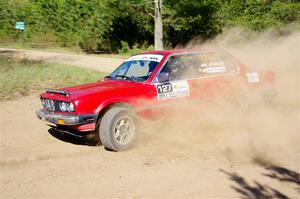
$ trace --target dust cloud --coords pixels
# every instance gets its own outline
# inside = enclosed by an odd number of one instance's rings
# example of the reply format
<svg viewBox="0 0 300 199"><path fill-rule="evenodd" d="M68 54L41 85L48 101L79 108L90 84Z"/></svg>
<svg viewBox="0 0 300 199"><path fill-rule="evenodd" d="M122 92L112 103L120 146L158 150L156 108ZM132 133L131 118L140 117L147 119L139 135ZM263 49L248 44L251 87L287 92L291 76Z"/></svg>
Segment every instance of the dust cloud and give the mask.
<svg viewBox="0 0 300 199"><path fill-rule="evenodd" d="M267 31L259 34L250 32L242 29L233 29L225 32L214 40L203 42L195 39L185 46L186 49L197 48L221 49L228 52L245 64L252 71L261 71L270 70L275 72L276 76L276 87L278 94L274 104L270 104L262 102L256 102L250 107L243 109L234 107L232 101L222 99L214 103L213 106L199 106L194 103L189 103L174 110L169 112L161 118L154 121L147 121L142 129L141 135L140 148L155 150L159 154L172 154L209 152L210 155L221 158L226 158L236 162L243 162L256 164L275 165L286 165L299 171L300 140L299 115L299 105L300 31L296 31L288 33L283 36L279 36L273 31Z"/></svg>

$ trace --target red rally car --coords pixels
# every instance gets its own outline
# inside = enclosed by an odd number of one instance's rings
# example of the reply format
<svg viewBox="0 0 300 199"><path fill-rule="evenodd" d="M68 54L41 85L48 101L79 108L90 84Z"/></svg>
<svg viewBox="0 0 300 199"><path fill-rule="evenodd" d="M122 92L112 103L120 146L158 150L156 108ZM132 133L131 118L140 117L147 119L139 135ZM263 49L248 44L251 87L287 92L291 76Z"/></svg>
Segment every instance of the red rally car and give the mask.
<svg viewBox="0 0 300 199"><path fill-rule="evenodd" d="M275 78L275 74L271 71L256 72L248 70L246 67L227 53L222 51L208 50L174 50L170 51L155 51L147 52L129 57L129 58L109 75L102 80L92 83L76 86L58 89L49 89L40 95L43 108L35 112L37 117L47 121L55 125L55 128L68 132L73 135L84 137L92 132L99 137L101 142L106 148L116 151L127 149L133 145L137 134L137 119L139 116L144 117L150 117L162 107L170 107L177 103L195 101L213 100L221 95L228 95L242 93L236 91L260 91L263 98L269 99L276 94L274 86Z"/></svg>

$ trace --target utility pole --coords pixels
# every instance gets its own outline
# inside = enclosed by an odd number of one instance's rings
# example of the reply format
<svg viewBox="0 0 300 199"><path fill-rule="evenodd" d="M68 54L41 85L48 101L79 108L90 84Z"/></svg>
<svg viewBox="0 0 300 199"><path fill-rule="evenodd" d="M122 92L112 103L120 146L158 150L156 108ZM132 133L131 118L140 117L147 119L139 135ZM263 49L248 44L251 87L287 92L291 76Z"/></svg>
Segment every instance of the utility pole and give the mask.
<svg viewBox="0 0 300 199"><path fill-rule="evenodd" d="M155 50L163 50L163 27L161 14L162 8L162 0L154 0L155 2L155 31L154 40Z"/></svg>

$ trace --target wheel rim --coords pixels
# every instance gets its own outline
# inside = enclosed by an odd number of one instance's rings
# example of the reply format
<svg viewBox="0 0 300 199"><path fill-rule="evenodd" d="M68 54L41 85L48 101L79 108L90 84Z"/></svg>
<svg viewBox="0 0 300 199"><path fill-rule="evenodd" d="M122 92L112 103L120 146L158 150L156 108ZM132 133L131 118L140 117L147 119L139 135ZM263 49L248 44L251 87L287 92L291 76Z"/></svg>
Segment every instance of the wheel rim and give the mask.
<svg viewBox="0 0 300 199"><path fill-rule="evenodd" d="M114 131L115 133L115 138L116 142L122 145L126 145L126 144L130 143L134 135L135 127L133 122L131 118L127 117L121 117L116 123Z"/></svg>

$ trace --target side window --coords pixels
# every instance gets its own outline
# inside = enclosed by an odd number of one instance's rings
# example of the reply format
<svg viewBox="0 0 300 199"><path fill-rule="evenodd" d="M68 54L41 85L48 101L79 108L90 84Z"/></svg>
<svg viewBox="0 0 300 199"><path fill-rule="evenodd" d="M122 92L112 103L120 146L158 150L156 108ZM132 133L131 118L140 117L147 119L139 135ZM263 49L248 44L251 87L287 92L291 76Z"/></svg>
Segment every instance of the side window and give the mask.
<svg viewBox="0 0 300 199"><path fill-rule="evenodd" d="M171 79L171 73L172 75L172 76L176 73L172 74L172 65L176 62L176 58L174 57L170 57L166 64L165 65L162 69L156 76L154 79L154 83L159 83L171 81L173 77Z"/></svg>
<svg viewBox="0 0 300 199"><path fill-rule="evenodd" d="M215 74L224 73L226 72L226 68L225 64L222 59L222 57L218 54L212 54L206 53L208 54L201 54L200 57L200 66L198 69L199 72L203 74L201 75L211 75Z"/></svg>
<svg viewBox="0 0 300 199"><path fill-rule="evenodd" d="M217 53L202 53L204 54L199 54L199 61L200 65L198 65L199 76L204 76L220 74L231 73L236 72L238 71L238 67L228 59L225 55Z"/></svg>
<svg viewBox="0 0 300 199"><path fill-rule="evenodd" d="M236 65L228 58L224 55L220 53L194 53L190 54L171 56L163 68L158 75L154 78L154 83L172 81L177 80L197 78L205 76L235 72L239 70Z"/></svg>
<svg viewBox="0 0 300 199"><path fill-rule="evenodd" d="M232 58L231 58L227 55L223 55L222 57L224 62L226 66L226 72L232 73L236 73L239 72L240 68L238 64L233 61Z"/></svg>
<svg viewBox="0 0 300 199"><path fill-rule="evenodd" d="M185 62L186 56L184 55L181 55L177 56L173 56L169 58L169 59L163 68L153 81L156 83L160 82L164 82L178 80L184 79L189 77L186 76L189 66L186 61Z"/></svg>

